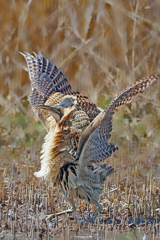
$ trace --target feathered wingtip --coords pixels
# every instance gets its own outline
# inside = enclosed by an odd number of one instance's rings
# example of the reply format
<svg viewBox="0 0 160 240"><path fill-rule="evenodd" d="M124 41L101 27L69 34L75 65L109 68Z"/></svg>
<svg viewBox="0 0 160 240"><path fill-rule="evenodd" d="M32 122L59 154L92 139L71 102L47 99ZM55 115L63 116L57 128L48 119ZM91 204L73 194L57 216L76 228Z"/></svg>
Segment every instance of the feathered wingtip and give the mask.
<svg viewBox="0 0 160 240"><path fill-rule="evenodd" d="M29 69L29 73L30 72L34 74L30 74L30 78L34 77L37 72L44 73L46 73L51 79L55 79L58 75L59 74L63 76L63 73L59 70L58 70L56 66L51 64L49 60L44 57L40 52L39 55L34 52L33 51L34 56L27 52L19 52L25 59L27 63Z"/></svg>
<svg viewBox="0 0 160 240"><path fill-rule="evenodd" d="M52 65L47 58L46 60L42 54L37 55L35 52L33 52L34 56L27 52L19 52L25 59L27 63L29 70L30 75L30 79L32 79L35 75L37 72L44 73L45 73L50 76L51 71L52 69ZM54 68L56 68L55 65Z"/></svg>
<svg viewBox="0 0 160 240"><path fill-rule="evenodd" d="M44 73L44 77L48 77L54 85L56 89L56 91L58 91L66 95L67 94L71 94L72 92L72 90L70 84L69 84L67 79L65 78L63 74L56 66L51 64L49 60L44 58L45 57L41 54L38 55L34 52L33 51L34 56L26 52L20 52L20 54L24 57L26 61L28 66L30 79L33 84L32 86L34 86L36 81L40 78L40 75L42 75L42 78Z"/></svg>
<svg viewBox="0 0 160 240"><path fill-rule="evenodd" d="M35 60L35 58L30 54L29 53L24 51L25 52L19 52L26 60L28 64L28 61L32 59L33 60ZM36 55L38 56L37 53Z"/></svg>
<svg viewBox="0 0 160 240"><path fill-rule="evenodd" d="M30 54L26 52L19 52L25 59L26 60L29 71L29 76L31 81L34 80L36 72L37 72L38 68L38 66L35 58Z"/></svg>
<svg viewBox="0 0 160 240"><path fill-rule="evenodd" d="M25 59L26 56L27 55L22 52L19 52Z"/></svg>

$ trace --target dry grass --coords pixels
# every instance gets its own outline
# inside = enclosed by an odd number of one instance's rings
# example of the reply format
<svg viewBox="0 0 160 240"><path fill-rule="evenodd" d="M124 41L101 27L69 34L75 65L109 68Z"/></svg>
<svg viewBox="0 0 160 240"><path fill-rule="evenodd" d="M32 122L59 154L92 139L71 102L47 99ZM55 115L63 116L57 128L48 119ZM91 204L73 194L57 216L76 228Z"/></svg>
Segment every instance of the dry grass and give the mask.
<svg viewBox="0 0 160 240"><path fill-rule="evenodd" d="M159 204L160 195L159 191L160 177L160 83L156 84L115 115L114 122L113 140L121 149L108 161L118 170L105 185L101 200L105 210L100 217L100 223L93 225L81 219L88 215L88 207L85 203L77 202L78 210L74 215L61 217L51 223L47 222L44 217L46 214L68 208L67 204L63 198L47 186L42 180L38 181L33 174L40 166L39 153L45 131L35 116L27 102L27 96L30 90L30 84L26 67L26 63L18 51L23 51L41 53L60 68L68 79L74 89L86 94L90 100L104 108L115 95L131 83L140 78L151 74L160 73L160 40L159 36L160 28L160 4L158 0L150 1L146 0L94 1L85 0L33 1L0 1L0 86L0 153L2 157L0 161L0 202L1 206L0 215L0 237L9 235L7 239L25 239L37 238L43 229L44 239L58 238L61 231L61 238L68 234L74 239L78 239L78 236L85 234L92 239L100 237L104 238L123 239L130 227L126 220L132 218L132 222L136 225L141 225L141 229L148 233L148 239L159 237ZM141 237L135 230L128 233L128 239ZM90 212L94 211L94 206L89 206Z"/></svg>
<svg viewBox="0 0 160 240"><path fill-rule="evenodd" d="M92 221L92 214L96 211L96 207L92 204L88 205L83 201L76 201L77 211L71 214L62 215L49 221L45 217L51 213L56 213L69 208L68 204L63 197L53 188L48 185L48 183L42 180L38 181L32 174L38 166L38 157L30 158L32 157L21 153L21 159L15 158L11 153L12 161L9 168L7 158L0 169L1 173L0 186L0 235L1 239L77 239L86 237L86 239L123 239L128 236L126 239L141 239L146 233L147 239L159 239L160 235L160 182L157 178L145 175L140 177L136 170L131 167L127 168L123 165L117 172L113 176L109 178L105 186L100 201L103 206L103 211L93 224ZM123 178L120 178L120 172L123 172ZM116 157L115 155L113 161L116 162Z"/></svg>

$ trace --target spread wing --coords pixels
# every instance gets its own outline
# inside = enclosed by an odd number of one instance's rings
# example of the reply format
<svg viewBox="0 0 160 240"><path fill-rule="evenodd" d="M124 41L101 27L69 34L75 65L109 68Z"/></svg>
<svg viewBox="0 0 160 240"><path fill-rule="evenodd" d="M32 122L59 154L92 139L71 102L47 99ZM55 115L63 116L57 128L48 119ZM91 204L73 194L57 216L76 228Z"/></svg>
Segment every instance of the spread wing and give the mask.
<svg viewBox="0 0 160 240"><path fill-rule="evenodd" d="M90 124L84 131L81 136L77 152L77 160L79 157L79 164L81 165L85 165L96 162L102 162L114 152L119 148L113 143L108 142L109 139L111 135L112 127L112 119L114 112L120 108L125 104L131 102L132 98L136 95L145 91L145 89L149 87L153 82L157 81L160 77L160 75L155 75L153 76L147 77L142 79L138 81L133 85L132 85L127 88L111 101L104 111L99 114Z"/></svg>
<svg viewBox="0 0 160 240"><path fill-rule="evenodd" d="M48 105L53 106L59 103L64 99L66 95L73 95L77 97L77 105L80 106L83 111L86 112L91 122L100 112L100 111L95 104L89 102L86 96L82 95L78 92L74 92L71 87L67 80L64 76L62 72L54 65L53 65L41 55L34 54L35 56L28 53L20 53L23 55L27 62L31 84L31 92L29 96L29 101L32 108L39 118L48 131L52 127L56 124L53 118L48 114L50 113L41 108L41 105Z"/></svg>

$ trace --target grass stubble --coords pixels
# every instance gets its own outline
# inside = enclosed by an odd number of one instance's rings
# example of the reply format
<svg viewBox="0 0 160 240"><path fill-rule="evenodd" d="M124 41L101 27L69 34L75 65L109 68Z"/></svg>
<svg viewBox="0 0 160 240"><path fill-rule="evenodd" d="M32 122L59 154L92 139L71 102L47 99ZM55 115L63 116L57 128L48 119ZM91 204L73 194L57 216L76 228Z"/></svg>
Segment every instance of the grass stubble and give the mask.
<svg viewBox="0 0 160 240"><path fill-rule="evenodd" d="M36 179L33 174L40 166L40 147L46 132L35 116L27 101L27 96L30 90L30 84L25 62L18 52L23 51L41 53L63 71L73 88L87 95L89 99L104 108L115 95L137 79L152 74L159 73L160 45L159 35L160 9L159 1L148 2L147 0L127 1L73 1L69 0L49 1L30 1L11 1L9 5L6 0L0 3L0 19L1 23L0 34L0 82L1 86L0 93L0 152L1 156L0 165L0 239L9 239L113 239L159 239L160 209L160 175L159 171L160 165L159 159L160 155L160 83L157 83L128 105L115 114L114 119L112 140L118 145L120 149L107 161L117 170L106 182L100 202L103 206L103 211L94 223L89 222L89 216L97 209L91 204L77 200L77 211L71 214L61 215L50 221L46 220L47 214L60 212L70 207L63 197L43 179Z"/></svg>

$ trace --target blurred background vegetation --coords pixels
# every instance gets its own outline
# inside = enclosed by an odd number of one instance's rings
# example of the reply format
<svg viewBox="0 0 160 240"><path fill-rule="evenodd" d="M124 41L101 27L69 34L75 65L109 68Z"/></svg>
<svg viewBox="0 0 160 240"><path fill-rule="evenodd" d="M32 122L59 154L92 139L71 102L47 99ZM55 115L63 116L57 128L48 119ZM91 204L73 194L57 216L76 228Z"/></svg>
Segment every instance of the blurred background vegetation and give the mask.
<svg viewBox="0 0 160 240"><path fill-rule="evenodd" d="M35 155L38 154L46 132L36 117L28 103L27 96L30 90L30 83L25 60L19 53L23 51L41 53L60 69L67 78L73 89L87 95L91 101L103 108L108 104L111 99L127 86L140 78L153 74L160 73L160 0L154 0L97 0L45 0L33 1L9 0L0 2L0 99L0 152L3 156L1 164L8 164L6 160L14 156L17 157L23 151L24 159L28 158L35 159ZM140 164L140 169L145 166L150 169L150 164L155 158L156 169L160 169L158 160L160 151L160 80L142 95L137 98L130 104L121 109L114 117L114 123L113 140L121 147L115 156L118 160L117 166L130 166L137 169L137 164ZM140 170L133 171L140 174Z"/></svg>

